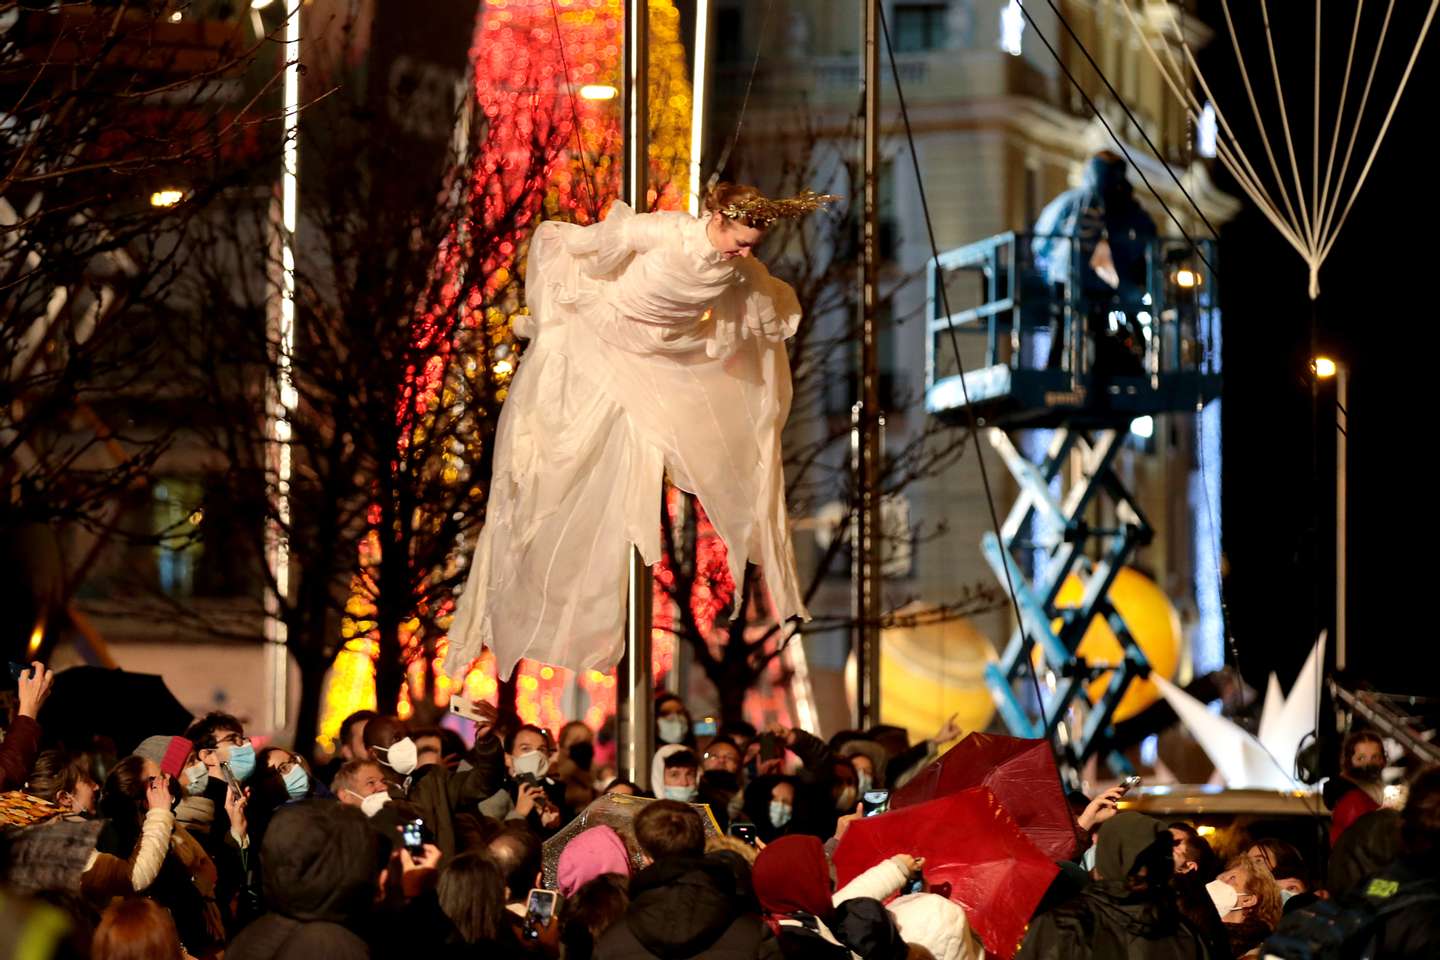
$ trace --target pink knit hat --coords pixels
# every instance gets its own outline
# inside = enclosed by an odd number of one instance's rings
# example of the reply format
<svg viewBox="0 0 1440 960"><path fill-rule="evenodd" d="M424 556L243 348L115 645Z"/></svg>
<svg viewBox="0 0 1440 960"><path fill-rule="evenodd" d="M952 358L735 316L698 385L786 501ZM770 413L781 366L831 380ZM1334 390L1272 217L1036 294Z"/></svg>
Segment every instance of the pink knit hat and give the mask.
<svg viewBox="0 0 1440 960"><path fill-rule="evenodd" d="M623 840L612 828L602 825L585 830L568 843L560 854L557 866L557 881L560 892L570 898L589 881L606 874L629 875L629 855Z"/></svg>

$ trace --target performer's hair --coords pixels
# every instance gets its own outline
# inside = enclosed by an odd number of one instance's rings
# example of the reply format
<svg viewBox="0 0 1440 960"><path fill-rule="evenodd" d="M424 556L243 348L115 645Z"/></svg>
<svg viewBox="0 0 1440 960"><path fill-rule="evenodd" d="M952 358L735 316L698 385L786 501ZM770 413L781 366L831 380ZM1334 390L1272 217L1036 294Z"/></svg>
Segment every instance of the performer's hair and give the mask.
<svg viewBox="0 0 1440 960"><path fill-rule="evenodd" d="M753 198L763 196L760 190L753 186L720 181L708 190L704 199L704 207L709 212L717 212L726 206Z"/></svg>

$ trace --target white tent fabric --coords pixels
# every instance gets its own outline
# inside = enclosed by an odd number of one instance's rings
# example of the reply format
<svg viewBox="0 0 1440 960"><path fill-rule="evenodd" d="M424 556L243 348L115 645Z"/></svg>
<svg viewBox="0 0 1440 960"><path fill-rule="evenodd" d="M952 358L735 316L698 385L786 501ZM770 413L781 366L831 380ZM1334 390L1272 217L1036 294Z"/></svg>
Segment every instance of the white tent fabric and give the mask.
<svg viewBox="0 0 1440 960"><path fill-rule="evenodd" d="M1319 271L1331 250L1370 171L1393 118L1440 2L1431 0L1402 75L1363 165L1354 180L1347 185L1354 150L1397 3L1390 0L1373 47L1372 61L1349 129L1347 145L1337 173L1335 163L1346 117L1356 50L1360 39L1364 0L1357 0L1335 122L1322 175L1321 146L1326 139L1321 129L1321 1L1315 1L1314 27L1315 49L1312 108L1312 151L1308 191L1297 154L1272 33L1267 0L1259 0L1270 71L1273 80L1289 176L1282 173L1233 20L1229 0L1222 0L1222 9L1273 181L1268 183L1247 156L1196 61L1178 19L1174 3L1144 3L1147 12L1163 7L1186 58L1184 68L1166 42L1158 51L1130 3L1119 3L1164 81L1198 127L1203 109L1186 77L1193 73L1214 109L1218 125L1216 142L1218 158L1265 216L1300 255L1309 268L1309 296L1313 300L1319 296Z"/></svg>

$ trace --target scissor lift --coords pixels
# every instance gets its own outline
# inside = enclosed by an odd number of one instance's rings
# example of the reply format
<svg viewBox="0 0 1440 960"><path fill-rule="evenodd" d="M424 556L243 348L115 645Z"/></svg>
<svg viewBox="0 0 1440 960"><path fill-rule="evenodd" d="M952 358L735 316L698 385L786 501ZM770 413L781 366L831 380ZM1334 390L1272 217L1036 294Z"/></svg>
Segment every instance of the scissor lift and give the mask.
<svg viewBox="0 0 1440 960"><path fill-rule="evenodd" d="M981 549L1000 582L1013 585L1020 619L998 662L987 666L986 678L1002 719L1015 735L1049 738L1072 778L1090 757L1104 750L1115 709L1132 681L1149 675L1149 663L1107 595L1117 573L1152 536L1153 530L1114 464L1136 418L1196 410L1220 394L1218 290L1204 262L1216 263L1213 244L1202 245L1203 261L1182 240L1156 239L1148 248L1146 289L1132 292L1129 307L1139 337L1130 367L1097 371L1093 332L1120 304L1089 302L1079 285L1050 285L1032 265L1029 253L1034 235L1006 233L942 254L928 274L927 410L943 420L964 424L972 413L1016 481L1019 493L998 535L985 533ZM1105 618L1124 651L1120 663L1089 663L1075 652L1096 617ZM948 341L952 327L969 362L978 335L984 335L984 364L965 371L963 387ZM1077 607L1056 607L1057 596L1072 573L1083 582L1083 597ZM1050 430L1043 455L1025 454L1024 432ZM1113 527L1093 527L1087 519L1102 500L1110 502ZM1029 676L1037 646L1047 663L1047 683L1033 684ZM1086 688L1097 676L1113 670L1103 693L1093 700ZM1077 457L1080 465L1063 496L1058 482ZM1084 707L1080 723L1066 724L1076 706ZM1124 758L1111 754L1111 766L1124 770ZM1058 351L1048 342L1055 334L1065 338ZM945 314L942 282L954 313Z"/></svg>

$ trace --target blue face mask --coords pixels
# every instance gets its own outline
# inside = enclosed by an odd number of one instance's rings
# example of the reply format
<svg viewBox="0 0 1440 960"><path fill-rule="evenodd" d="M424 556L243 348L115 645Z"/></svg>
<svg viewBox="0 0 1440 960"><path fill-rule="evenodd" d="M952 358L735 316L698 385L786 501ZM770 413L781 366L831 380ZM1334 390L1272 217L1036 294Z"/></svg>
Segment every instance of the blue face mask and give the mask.
<svg viewBox="0 0 1440 960"><path fill-rule="evenodd" d="M793 809L791 805L780 801L772 801L769 808L769 814L772 825L778 829L783 829L791 821L793 814Z"/></svg>
<svg viewBox="0 0 1440 960"><path fill-rule="evenodd" d="M304 768L297 764L284 776L283 780L287 793L291 799L298 800L304 798L308 793L310 785L310 779Z"/></svg>
<svg viewBox="0 0 1440 960"><path fill-rule="evenodd" d="M698 794L697 787L691 786L665 785L662 790L663 799L687 803L693 802Z"/></svg>
<svg viewBox="0 0 1440 960"><path fill-rule="evenodd" d="M1282 889L1280 891L1280 897L1282 906L1289 901L1292 897L1296 895L1294 891Z"/></svg>
<svg viewBox="0 0 1440 960"><path fill-rule="evenodd" d="M256 755L253 746L248 742L242 745L231 747L225 762L229 765L231 774L240 782L246 782L254 772L256 761Z"/></svg>

